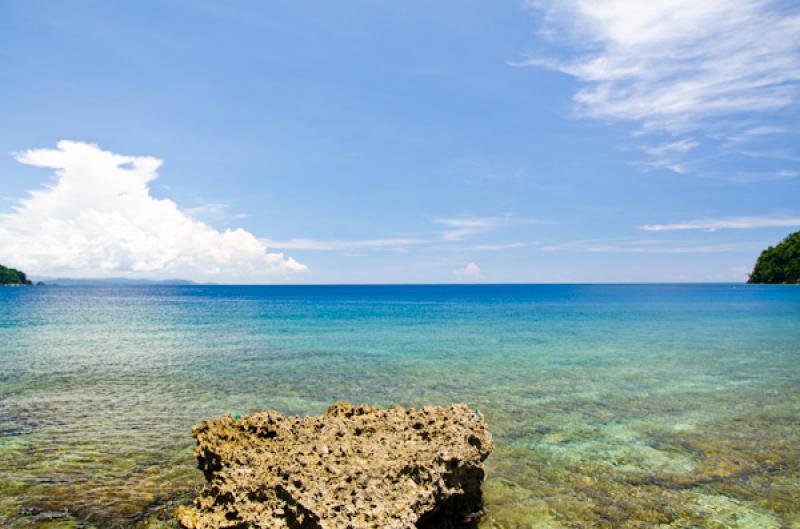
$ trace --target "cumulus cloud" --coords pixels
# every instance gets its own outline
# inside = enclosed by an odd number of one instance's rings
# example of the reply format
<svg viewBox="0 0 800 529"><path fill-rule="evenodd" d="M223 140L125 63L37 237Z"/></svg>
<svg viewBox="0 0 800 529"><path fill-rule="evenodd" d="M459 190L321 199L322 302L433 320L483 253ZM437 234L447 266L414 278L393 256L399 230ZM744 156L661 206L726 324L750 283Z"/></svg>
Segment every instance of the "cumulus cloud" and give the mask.
<svg viewBox="0 0 800 529"><path fill-rule="evenodd" d="M219 231L182 210L172 201L151 196L148 184L155 179L162 160L150 157L121 155L101 150L97 145L61 140L55 149L35 149L16 154L17 161L31 166L55 169L55 181L50 185L33 191L9 213L0 215L0 260L33 274L81 277L133 276L140 277L182 277L191 279L233 282L242 281L264 281L306 270L304 265L280 253L269 253L265 244L242 228Z"/></svg>
<svg viewBox="0 0 800 529"><path fill-rule="evenodd" d="M797 101L800 72L800 11L784 2L748 0L653 0L542 0L529 2L546 12L546 33L563 35L578 52L577 59L566 61L530 60L529 64L555 68L586 83L574 96L579 113L594 117L628 119L641 122L644 129L680 132L700 127L707 119L744 113L755 114L783 109Z"/></svg>
<svg viewBox="0 0 800 529"><path fill-rule="evenodd" d="M800 217L784 216L741 216L739 217L733 217L717 219L689 220L685 222L666 224L650 224L639 227L643 230L652 232L675 231L696 230L715 231L721 229L745 229L760 228L783 227L795 227L800 226Z"/></svg>
<svg viewBox="0 0 800 529"><path fill-rule="evenodd" d="M458 269L454 272L457 276L465 280L473 281L482 278L482 273L480 268L475 262L470 262L462 268Z"/></svg>

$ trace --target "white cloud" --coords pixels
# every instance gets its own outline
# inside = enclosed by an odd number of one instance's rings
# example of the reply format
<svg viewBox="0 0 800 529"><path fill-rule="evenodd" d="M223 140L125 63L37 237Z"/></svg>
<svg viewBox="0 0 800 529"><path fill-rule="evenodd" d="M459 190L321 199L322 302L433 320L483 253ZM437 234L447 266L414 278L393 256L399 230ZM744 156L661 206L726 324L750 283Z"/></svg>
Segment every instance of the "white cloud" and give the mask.
<svg viewBox="0 0 800 529"><path fill-rule="evenodd" d="M510 214L501 216L487 217L463 217L441 218L435 219L435 222L448 228L442 235L442 240L447 241L459 241L471 236L487 232L502 227L521 224L554 224L554 222L535 219L518 218Z"/></svg>
<svg viewBox="0 0 800 529"><path fill-rule="evenodd" d="M743 113L756 114L784 109L796 102L800 77L800 12L784 2L748 0L537 0L528 3L545 11L544 36L563 36L578 52L578 57L570 61L531 59L526 64L555 68L587 84L574 97L578 112L591 117L633 120L641 123L644 130L679 132L699 128L711 119Z"/></svg>
<svg viewBox="0 0 800 529"><path fill-rule="evenodd" d="M759 217L753 216L742 216L717 219L693 220L679 223L665 224L650 224L639 227L645 231L656 232L690 230L700 230L713 231L721 229L744 229L778 227L795 227L800 226L800 217L784 216L777 217L773 216L763 216Z"/></svg>
<svg viewBox="0 0 800 529"><path fill-rule="evenodd" d="M277 241L267 240L263 241L271 248L284 249L330 251L386 248L393 249L393 250L410 246L425 244L431 241L412 238L396 238L353 240L322 240L299 238L295 238L287 241Z"/></svg>
<svg viewBox="0 0 800 529"><path fill-rule="evenodd" d="M730 174L726 173L721 174L715 173L711 173L706 176L730 182L744 184L758 182L775 181L792 179L800 176L800 172L788 169L783 169L775 171L741 171Z"/></svg>
<svg viewBox="0 0 800 529"><path fill-rule="evenodd" d="M294 238L282 241L266 239L262 241L270 248L293 250L316 251L346 251L353 255L360 255L359 250L380 250L396 252L406 252L413 247L435 246L463 241L471 236L514 225L525 224L552 224L552 222L532 219L523 219L508 214L501 216L435 218L433 223L444 227L444 231L427 234L427 238L402 237L392 237L348 240L340 239L330 239ZM461 249L481 251L495 251L529 246L530 243L515 242L498 244L488 243Z"/></svg>
<svg viewBox="0 0 800 529"><path fill-rule="evenodd" d="M688 170L685 165L677 163L678 164L672 164L666 165L666 168L677 174L685 174L689 171Z"/></svg>
<svg viewBox="0 0 800 529"><path fill-rule="evenodd" d="M513 249L517 249L527 247L531 245L531 243L519 242L514 242L512 243L484 244L477 245L465 248L465 250L472 251L484 251L488 252L509 250Z"/></svg>
<svg viewBox="0 0 800 529"><path fill-rule="evenodd" d="M746 248L739 244L712 244L710 245L678 246L663 246L659 247L655 246L616 245L596 246L583 250L592 253L632 253L655 254L693 254L741 252L751 248Z"/></svg>
<svg viewBox="0 0 800 529"><path fill-rule="evenodd" d="M679 154L683 154L688 152L699 146L699 142L689 139L683 139L678 141L666 143L654 146L643 146L642 149L649 154L653 156L661 156Z"/></svg>
<svg viewBox="0 0 800 529"><path fill-rule="evenodd" d="M686 138L672 142L662 143L658 145L644 145L639 148L652 157L652 160L635 164L644 170L661 169L666 169L678 174L684 174L688 172L686 165L680 161L691 151L700 145L700 143L690 138Z"/></svg>
<svg viewBox="0 0 800 529"><path fill-rule="evenodd" d="M205 203L195 206L182 208L182 211L189 216L196 219L210 221L221 221L226 222L232 220L240 220L248 218L248 215L243 213L229 213L230 204L222 203ZM168 185L163 188L169 190Z"/></svg>
<svg viewBox="0 0 800 529"><path fill-rule="evenodd" d="M770 135L785 133L788 131L785 128L776 126L758 126L743 131L729 137L728 140L729 145L744 143L752 140L752 139Z"/></svg>
<svg viewBox="0 0 800 529"><path fill-rule="evenodd" d="M486 232L500 225L501 219L496 217L480 217L468 218L444 218L436 219L436 223L443 225L451 229L447 230L442 236L443 240L448 241L456 241L461 240L468 236Z"/></svg>
<svg viewBox="0 0 800 529"><path fill-rule="evenodd" d="M737 151L742 155L754 158L769 158L786 161L796 162L800 161L800 156L796 155L787 149L771 149L767 150L743 150Z"/></svg>
<svg viewBox="0 0 800 529"><path fill-rule="evenodd" d="M69 141L59 141L56 149L35 149L16 154L16 159L24 164L55 169L55 182L46 187L32 191L29 198L21 200L11 213L0 215L0 260L33 274L81 277L126 276L157 277L180 277L198 280L233 281L263 281L305 270L306 266L280 253L269 253L265 244L243 228L218 231L181 210L172 200L152 198L148 184L153 181L162 162L156 158L126 156L104 151L95 145Z"/></svg>
<svg viewBox="0 0 800 529"><path fill-rule="evenodd" d="M669 159L655 159L644 162L631 163L645 173L653 170L664 169L668 170L674 173L683 175L687 173L688 169L686 164Z"/></svg>
<svg viewBox="0 0 800 529"><path fill-rule="evenodd" d="M725 253L749 251L757 249L749 245L735 244L676 244L669 242L649 240L640 240L609 242L584 240L544 246L540 250L551 252L562 251L597 253L621 253L644 254L692 254Z"/></svg>
<svg viewBox="0 0 800 529"><path fill-rule="evenodd" d="M480 268L475 262L470 262L462 268L458 269L454 272L455 274L463 279L468 280L477 280L482 278L482 273Z"/></svg>

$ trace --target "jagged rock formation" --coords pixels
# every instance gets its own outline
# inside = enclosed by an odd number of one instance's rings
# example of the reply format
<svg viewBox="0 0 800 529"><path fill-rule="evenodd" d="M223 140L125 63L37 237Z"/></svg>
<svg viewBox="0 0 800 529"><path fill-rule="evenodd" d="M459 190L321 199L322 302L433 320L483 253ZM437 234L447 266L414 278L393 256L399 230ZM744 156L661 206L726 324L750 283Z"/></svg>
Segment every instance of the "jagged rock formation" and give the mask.
<svg viewBox="0 0 800 529"><path fill-rule="evenodd" d="M271 410L238 419L228 416L202 423L192 430L197 442L195 454L208 482L192 507L178 509L179 524L188 529L240 529L252 527L266 529L399 529L474 526L482 504L480 486L484 477L483 462L492 450L492 437L481 414L462 404L445 407L426 407L419 410L398 407L386 410L341 402L331 406L324 416L285 417Z"/></svg>

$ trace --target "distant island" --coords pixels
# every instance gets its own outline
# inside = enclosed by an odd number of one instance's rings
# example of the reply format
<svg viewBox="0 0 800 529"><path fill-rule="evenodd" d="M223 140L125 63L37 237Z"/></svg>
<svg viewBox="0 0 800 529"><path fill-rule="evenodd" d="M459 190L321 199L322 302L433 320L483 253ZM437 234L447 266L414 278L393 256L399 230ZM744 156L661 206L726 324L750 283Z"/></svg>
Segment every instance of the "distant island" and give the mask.
<svg viewBox="0 0 800 529"><path fill-rule="evenodd" d="M41 280L52 286L69 286L73 287L96 286L112 287L127 286L168 286L197 285L193 281L181 279L166 279L160 280L156 279L134 278L115 277L105 278L69 278L47 277L37 277L36 280Z"/></svg>
<svg viewBox="0 0 800 529"><path fill-rule="evenodd" d="M156 279L116 277L104 278L74 278L36 277L32 280L22 271L0 265L0 286L5 285L13 286L26 285L45 285L58 286L84 287L93 286L118 287L123 286L169 286L196 285L196 282L183 279Z"/></svg>
<svg viewBox="0 0 800 529"><path fill-rule="evenodd" d="M33 283L27 278L26 274L18 270L0 265L0 285L30 285Z"/></svg>
<svg viewBox="0 0 800 529"><path fill-rule="evenodd" d="M775 247L771 246L762 252L757 261L753 271L749 276L748 283L785 284L800 284L800 231L789 235Z"/></svg>

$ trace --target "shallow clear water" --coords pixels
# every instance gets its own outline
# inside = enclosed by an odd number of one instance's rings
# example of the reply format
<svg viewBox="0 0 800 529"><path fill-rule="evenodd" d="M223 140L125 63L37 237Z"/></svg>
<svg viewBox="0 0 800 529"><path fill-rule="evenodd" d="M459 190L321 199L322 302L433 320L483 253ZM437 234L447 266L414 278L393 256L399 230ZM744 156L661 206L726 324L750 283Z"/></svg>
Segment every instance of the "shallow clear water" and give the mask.
<svg viewBox="0 0 800 529"><path fill-rule="evenodd" d="M524 285L515 286L225 287L3 288L0 297L0 527L170 527L173 507L188 500L201 479L191 455L191 426L206 417L271 408L287 413L320 413L335 400L415 406L463 401L482 410L496 438L496 450L487 462L485 528L667 527L750 528L800 528L800 288L787 286L709 285Z"/></svg>

